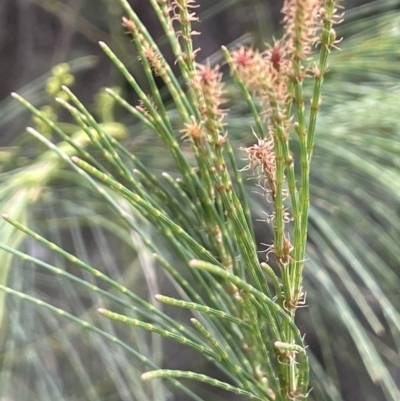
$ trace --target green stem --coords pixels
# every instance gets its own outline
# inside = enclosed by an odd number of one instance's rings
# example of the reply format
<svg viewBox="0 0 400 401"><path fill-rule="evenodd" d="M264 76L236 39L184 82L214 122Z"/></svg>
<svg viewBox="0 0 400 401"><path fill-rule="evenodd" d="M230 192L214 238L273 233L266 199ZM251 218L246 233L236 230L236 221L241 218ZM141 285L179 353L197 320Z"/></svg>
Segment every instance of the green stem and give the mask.
<svg viewBox="0 0 400 401"><path fill-rule="evenodd" d="M205 375L192 372L188 371L170 370L157 370L153 371L147 372L142 375L142 380L150 380L158 377L173 378L181 378L195 380L208 384L212 386L221 388L227 391L232 392L239 395L242 395L256 401L265 401L265 398L261 398L247 391L220 381ZM268 399L272 400L271 398Z"/></svg>

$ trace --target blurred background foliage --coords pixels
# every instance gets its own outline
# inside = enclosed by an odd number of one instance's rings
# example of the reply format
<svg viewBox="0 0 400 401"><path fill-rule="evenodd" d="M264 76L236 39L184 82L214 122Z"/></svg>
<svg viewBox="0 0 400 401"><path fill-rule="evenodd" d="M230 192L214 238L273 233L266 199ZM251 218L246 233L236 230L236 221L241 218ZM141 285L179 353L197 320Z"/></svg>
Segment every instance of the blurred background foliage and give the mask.
<svg viewBox="0 0 400 401"><path fill-rule="evenodd" d="M381 382L394 389L400 386L400 256L398 251L400 236L400 0L382 0L370 2L346 0L346 19L338 29L342 52L333 52L324 90L312 172L312 189L308 257L306 273L307 307L300 311L298 322L310 347L313 389L310 400L361 401L397 400L382 391ZM23 131L27 124L52 137L8 95L13 89L47 113L50 119L59 121L65 131L78 137L83 134L52 101L61 84L71 84L74 91L105 125L159 176L162 171L174 172L174 167L163 153L163 146L146 128L119 109L99 88L112 85L131 101L135 100L127 85L99 49L97 41L104 40L139 79L141 72L134 49L120 24L122 13L116 2L93 0L3 0L0 5L0 137L0 212L8 214L153 302L152 295L159 292L174 295L174 287L146 252L139 240L118 224L110 209L60 161ZM143 386L138 377L143 367L133 362L128 353L95 334L90 333L51 312L0 293L0 401L51 400L187 400L186 395L172 394L158 382ZM136 330L122 329L97 316L99 301L95 294L38 266L1 251L0 282L55 305L120 338L166 368L185 368L197 371L209 369L206 362L191 352ZM262 48L279 30L281 2L270 0L203 0L198 12L202 20L201 35L196 38L201 49L199 60L209 59L212 64L220 62L219 46L250 43ZM1 242L91 282L91 278L63 259L23 236L2 221L0 225ZM227 79L227 94L229 109L229 134L235 149L254 141L249 126L251 120L236 88ZM137 0L130 2L162 45L162 33L147 1ZM253 181L249 181L248 190L255 218L264 219L262 211L269 207L257 192ZM257 222L256 235L259 243L270 243L270 234L266 222ZM200 389L205 399L225 399L226 393ZM175 318L186 319L183 315L171 310Z"/></svg>

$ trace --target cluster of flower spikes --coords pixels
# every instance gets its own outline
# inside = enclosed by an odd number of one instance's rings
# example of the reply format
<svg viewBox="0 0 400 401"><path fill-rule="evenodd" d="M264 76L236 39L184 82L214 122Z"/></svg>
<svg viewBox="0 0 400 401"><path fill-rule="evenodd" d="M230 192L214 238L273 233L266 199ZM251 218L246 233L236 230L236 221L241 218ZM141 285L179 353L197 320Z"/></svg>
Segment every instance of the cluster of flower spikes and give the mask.
<svg viewBox="0 0 400 401"><path fill-rule="evenodd" d="M293 122L288 112L288 104L293 100L293 85L302 81L306 77L309 70L303 66L309 57L313 46L316 42L323 23L323 0L285 0L282 10L284 34L280 40L276 40L262 52L246 47L241 47L233 52L231 56L235 67L241 79L246 86L260 101L263 116L267 122L269 135L266 139L258 138L256 144L244 149L248 155L249 163L247 168L254 170L260 186L264 189L269 200L274 204L277 195L276 174L276 163L275 144L283 138L287 140ZM289 238L284 235L282 243L284 248L280 250L281 256L276 255L281 265L285 265L290 261L292 248ZM283 213L283 221L287 224L291 219L286 208ZM268 246L268 252L276 252L274 245ZM285 188L281 189L283 198L287 197L287 192ZM269 221L274 220L275 212L269 216Z"/></svg>

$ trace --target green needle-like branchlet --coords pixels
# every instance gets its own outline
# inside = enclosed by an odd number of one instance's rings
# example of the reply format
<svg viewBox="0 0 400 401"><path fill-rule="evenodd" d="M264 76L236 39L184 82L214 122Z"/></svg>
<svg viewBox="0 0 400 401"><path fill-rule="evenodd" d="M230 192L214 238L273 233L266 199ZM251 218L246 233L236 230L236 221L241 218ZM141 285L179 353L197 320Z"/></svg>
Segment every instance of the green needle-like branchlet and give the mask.
<svg viewBox="0 0 400 401"><path fill-rule="evenodd" d="M154 315L166 320L174 328L179 331L185 331L184 327L173 320L168 316L158 310L152 305L141 298L136 294L98 270L87 264L46 239L19 223L15 220L4 214L3 218L18 229L30 236L50 249L60 254L71 262L77 265L97 278L108 284L129 298L142 307L148 310L149 313L153 313ZM44 267L51 268L51 266L47 264L43 264ZM19 256L26 258L22 253L18 253ZM57 273L61 274L60 268L56 270ZM36 261L33 257L31 260Z"/></svg>
<svg viewBox="0 0 400 401"><path fill-rule="evenodd" d="M255 381L253 377L246 372L243 371L239 365L235 364L235 356L228 354L208 330L196 319L192 318L191 322L199 332L203 335L216 351L220 357L221 363L227 367L233 374L245 389L245 390L250 391L250 382Z"/></svg>
<svg viewBox="0 0 400 401"><path fill-rule="evenodd" d="M257 396L247 391L212 378L208 376L188 371L168 370L156 370L154 371L147 372L142 375L142 380L150 380L159 377L167 378L169 377L178 378L182 378L200 381L215 387L218 387L230 392L247 397L253 400L260 401L264 401L264 399Z"/></svg>
<svg viewBox="0 0 400 401"><path fill-rule="evenodd" d="M39 307L45 308L57 315L70 320L81 327L84 330L88 330L103 337L112 343L116 344L132 355L136 359L153 369L159 368L150 360L122 341L106 332L71 314L62 309L53 306L45 302L0 284L0 290L4 291L9 294L16 296L22 299L37 305ZM181 383L172 377L169 378L172 385L183 391L190 397L196 401L205 401L187 388Z"/></svg>
<svg viewBox="0 0 400 401"><path fill-rule="evenodd" d="M16 93L13 93L12 96L36 117L43 121L46 124L58 135L75 150L77 154L94 164L97 168L102 169L102 167L89 152L85 150L84 142L88 143L88 140L82 135L78 138L71 138L66 134L52 121L30 103Z"/></svg>
<svg viewBox="0 0 400 401"><path fill-rule="evenodd" d="M161 222L174 233L177 238L180 238L187 243L190 244L190 248L194 249L197 254L207 258L211 261L218 264L218 261L202 246L189 235L179 226L172 221L167 216L147 202L138 195L132 192L110 176L102 173L87 163L75 157L74 156L73 162L82 169L86 171L105 183L125 197L139 208L139 212L142 209L151 215L161 223Z"/></svg>
<svg viewBox="0 0 400 401"><path fill-rule="evenodd" d="M193 341L183 336L164 329L158 327L152 324L146 323L139 320L135 319L100 308L98 312L104 316L109 318L115 320L128 324L132 326L138 327L148 331L156 333L162 336L173 340L179 343L190 347L194 349L205 356L213 359L218 361L220 358L218 354L210 350L204 346Z"/></svg>
<svg viewBox="0 0 400 401"><path fill-rule="evenodd" d="M303 343L302 339L297 328L289 315L270 298L266 295L258 290L248 283L238 277L231 274L225 270L215 265L199 260L191 260L190 266L197 269L205 270L222 277L231 282L241 289L252 294L256 298L263 303L264 307L260 312L269 315L271 319L268 323L279 322L275 315L278 315L282 320L288 326L295 336L299 344ZM282 334L278 331L274 331L275 338L282 338Z"/></svg>
<svg viewBox="0 0 400 401"><path fill-rule="evenodd" d="M192 302L188 302L180 300L158 294L154 297L160 302L179 307L198 311L213 316L229 321L242 327L245 329L249 330L252 328L246 322L226 313L222 311L211 308L207 306Z"/></svg>

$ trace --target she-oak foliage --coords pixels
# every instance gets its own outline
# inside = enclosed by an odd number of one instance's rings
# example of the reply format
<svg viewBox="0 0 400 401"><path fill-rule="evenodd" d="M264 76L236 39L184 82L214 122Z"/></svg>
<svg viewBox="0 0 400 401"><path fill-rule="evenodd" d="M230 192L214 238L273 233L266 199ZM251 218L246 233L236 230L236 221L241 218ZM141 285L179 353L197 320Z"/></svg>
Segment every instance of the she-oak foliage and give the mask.
<svg viewBox="0 0 400 401"><path fill-rule="evenodd" d="M179 323L108 276L6 215L5 220L113 289L109 292L65 271L3 245L4 249L40 265L110 300L117 310L124 308L124 315L102 307L98 309L100 315L165 337L192 348L213 362L225 374L226 382L195 372L162 369L123 341L63 310L2 285L1 289L59 314L121 346L144 365L143 381L163 377L194 400L203 399L181 383L180 379L197 380L255 400L307 400L309 393L309 362L303 337L295 322L296 310L307 302L303 285L309 204L309 175L324 75L328 68L327 57L338 41L333 26L342 19L334 0L285 0L283 7L283 35L262 52L242 46L232 50L222 49L225 59L254 119L249 129L254 133L254 145L241 149L248 160L245 174L252 176L272 207L265 223L273 227L273 238L260 260L242 179L229 138L229 126L223 121L226 114L222 73L218 66L197 64L193 38L197 33L196 3L191 0L150 0L175 56L179 77L165 60L157 45L126 0L119 0L125 12L122 25L135 43L151 93L145 93L126 67L104 42L100 46L134 89L140 101L136 106L129 105L114 89L106 92L120 105L162 139L180 173L176 180L166 173L155 177L118 139L118 135L106 125L98 123L69 88L62 86L63 96L56 99L72 116L81 129L81 137L70 137L47 116L15 93L14 97L63 140L63 144L54 144L43 134L32 128L26 130L66 162L115 210L117 222L136 235L173 280L183 300L156 294L158 302L194 311L196 318L191 319L192 328ZM155 82L155 76L160 77L168 90L179 118L172 119ZM174 260L163 254L163 248L155 238L161 238L174 251ZM290 139L298 142L300 159L295 163L290 147ZM313 88L310 100L303 94L303 82L310 81ZM187 267L190 279L186 279L176 267L177 261ZM103 156L101 161L89 153L89 144ZM309 61L314 47L320 55L313 62Z"/></svg>

